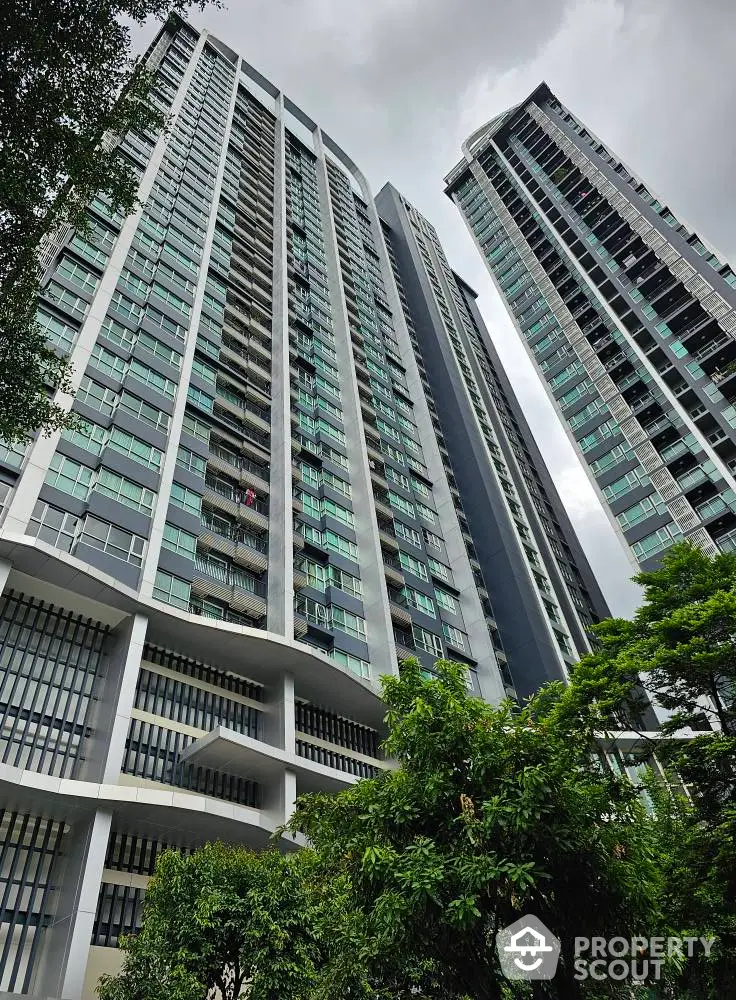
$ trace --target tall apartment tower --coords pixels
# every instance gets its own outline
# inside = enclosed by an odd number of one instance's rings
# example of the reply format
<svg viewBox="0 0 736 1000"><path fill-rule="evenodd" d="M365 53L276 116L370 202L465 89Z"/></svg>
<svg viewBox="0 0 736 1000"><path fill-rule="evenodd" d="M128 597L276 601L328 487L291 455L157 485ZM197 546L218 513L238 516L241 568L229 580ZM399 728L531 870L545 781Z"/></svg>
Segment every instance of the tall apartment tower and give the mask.
<svg viewBox="0 0 736 1000"><path fill-rule="evenodd" d="M586 628L609 612L570 524L478 310L475 292L451 270L434 227L391 185L384 186L376 201L421 382L412 388L412 397L426 397L466 548L480 592L488 626L502 667L522 697L530 694L547 680L565 678L567 666L589 649Z"/></svg>
<svg viewBox="0 0 736 1000"><path fill-rule="evenodd" d="M463 146L463 158L446 179L446 190L463 215L522 340L614 526L636 563L651 569L673 542L687 537L709 554L736 548L736 311L736 274L717 251L676 217L671 210L542 84L526 100L478 129Z"/></svg>
<svg viewBox="0 0 736 1000"><path fill-rule="evenodd" d="M434 429L432 411L371 191L350 158L295 105L223 43L175 18L163 28L146 57L155 78L153 98L171 117L166 134L127 134L119 146L139 175L139 210L123 219L99 196L88 206L89 227L57 233L43 250L45 274L37 315L50 340L72 363L78 426L0 453L0 992L63 998L91 997L98 975L119 965L118 938L136 927L148 878L163 846L190 849L216 838L259 846L283 823L300 791L339 789L386 766L379 749L384 713L377 682L411 652L430 669L440 655L465 661L472 690L494 701L512 687L489 614L487 568L467 555L468 529ZM538 612L538 678L552 675L553 638L561 664L582 642L582 621L570 615L565 594L555 590L545 611L541 589L525 619ZM459 286L450 308L474 316L471 298Z"/></svg>

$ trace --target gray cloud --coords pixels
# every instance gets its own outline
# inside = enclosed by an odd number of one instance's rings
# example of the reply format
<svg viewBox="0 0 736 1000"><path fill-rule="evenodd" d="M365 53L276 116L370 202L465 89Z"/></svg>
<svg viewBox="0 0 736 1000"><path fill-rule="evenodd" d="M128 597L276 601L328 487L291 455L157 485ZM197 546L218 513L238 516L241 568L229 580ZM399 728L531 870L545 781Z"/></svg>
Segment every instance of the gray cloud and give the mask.
<svg viewBox="0 0 736 1000"><path fill-rule="evenodd" d="M442 192L442 177L459 158L461 141L483 122L525 97L542 79L685 220L726 253L736 253L736 205L729 194L736 161L736 134L731 125L736 92L736 6L716 0L526 0L510 3L493 0L251 0L247 3L230 0L229 10L198 13L196 21L224 40L282 89L356 160L376 191L389 179L436 225L452 264L480 293L481 308L530 422L610 603L617 613L628 613L638 597L629 580L631 568L551 408L458 215Z"/></svg>

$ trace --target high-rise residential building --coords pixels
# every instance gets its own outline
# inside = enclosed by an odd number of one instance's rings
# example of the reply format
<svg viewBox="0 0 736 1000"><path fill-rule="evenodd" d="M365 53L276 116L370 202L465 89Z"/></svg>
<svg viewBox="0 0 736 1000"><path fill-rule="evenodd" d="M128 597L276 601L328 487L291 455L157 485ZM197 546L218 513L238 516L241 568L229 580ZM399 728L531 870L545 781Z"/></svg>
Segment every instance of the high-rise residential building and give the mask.
<svg viewBox="0 0 736 1000"><path fill-rule="evenodd" d="M686 537L711 554L736 547L736 274L718 251L677 217L674 211L541 84L526 100L479 128L463 145L463 158L446 179L448 194L460 209L558 414L614 526L637 564L651 569L671 544Z"/></svg>
<svg viewBox="0 0 736 1000"><path fill-rule="evenodd" d="M379 752L383 715L378 678L398 671L398 658L415 653L429 670L440 655L464 661L473 691L497 701L512 687L488 626L488 604L467 551L457 495L448 479L371 191L350 158L293 103L222 42L174 17L161 31L146 56L154 78L153 99L170 117L166 133L128 133L118 146L139 176L139 209L124 219L100 196L88 206L88 226L59 232L43 247L44 276L37 314L51 344L71 359L76 426L0 452L0 992L66 998L92 997L97 975L119 966L118 938L136 927L155 857L166 844L187 850L216 837L261 846L288 816L297 793L340 788L388 766ZM571 626L558 634L577 649Z"/></svg>
<svg viewBox="0 0 736 1000"><path fill-rule="evenodd" d="M376 201L410 339L415 355L420 384L410 387L412 398L426 397L462 533L489 626L503 671L521 696L529 695L547 680L564 678L567 667L589 648L586 629L609 612L577 540L478 310L474 291L451 270L434 227L391 185L384 186Z"/></svg>

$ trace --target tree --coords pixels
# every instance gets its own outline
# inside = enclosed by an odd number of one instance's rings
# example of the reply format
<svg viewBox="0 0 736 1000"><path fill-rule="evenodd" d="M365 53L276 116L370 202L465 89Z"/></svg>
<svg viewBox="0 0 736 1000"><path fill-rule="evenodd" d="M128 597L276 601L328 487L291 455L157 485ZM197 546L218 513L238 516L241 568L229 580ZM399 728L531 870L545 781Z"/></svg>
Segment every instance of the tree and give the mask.
<svg viewBox="0 0 736 1000"><path fill-rule="evenodd" d="M550 685L517 714L509 702L496 708L468 695L462 665L439 660L437 679L423 680L417 660L406 660L400 678L383 678L383 694L388 707L386 751L400 766L335 796L315 795L299 799L290 827L310 838L328 879L338 873L349 878L363 939L359 957L375 995L450 1000L484 1000L527 995L527 987L513 988L503 980L495 952L495 933L528 912L538 916L563 942L560 966L553 982L535 984L535 996L565 997L590 996L574 978L572 944L575 936L651 933L663 923L657 904L661 871L651 850L650 824L632 783L597 765L594 730L564 709L565 693L561 685ZM330 971L334 982L348 982L357 960L354 941L339 949ZM358 988L332 994L359 997ZM609 995L602 984L595 996Z"/></svg>
<svg viewBox="0 0 736 1000"><path fill-rule="evenodd" d="M210 843L187 857L169 850L158 858L154 875L145 894L143 926L137 935L123 940L124 962L120 975L102 977L98 990L101 1000L199 1000L219 994L225 1000L307 1000L314 985L320 950L319 894L307 876L312 859L308 852L285 857L274 849L258 853L243 848Z"/></svg>
<svg viewBox="0 0 736 1000"><path fill-rule="evenodd" d="M716 943L709 959L699 953L684 969L679 989L696 983L694 997L717 997L736 991L736 811L736 553L723 553L711 558L688 542L671 547L658 570L641 573L634 579L644 587L644 602L632 620L609 619L593 627L601 645L575 668L566 703L572 725L575 718L590 720L601 730L637 727L641 699L640 675L644 677L647 690L671 715L649 748L670 771L673 786L665 793L654 790L659 846L669 861L662 902L674 926L716 935ZM677 794L678 781L682 781L688 794Z"/></svg>
<svg viewBox="0 0 736 1000"><path fill-rule="evenodd" d="M23 441L39 427L47 431L66 423L66 411L53 402L53 393L69 389L69 363L48 347L35 319L35 301L41 276L38 254L42 241L63 223L79 224L86 204L98 191L108 196L114 210L127 214L134 208L137 180L131 164L117 153L114 142L103 141L106 135L121 137L130 129L161 130L166 117L146 99L151 80L142 63L131 58L131 26L189 9L192 0L11 0L0 7L0 326L0 441ZM201 9L207 0L195 0Z"/></svg>

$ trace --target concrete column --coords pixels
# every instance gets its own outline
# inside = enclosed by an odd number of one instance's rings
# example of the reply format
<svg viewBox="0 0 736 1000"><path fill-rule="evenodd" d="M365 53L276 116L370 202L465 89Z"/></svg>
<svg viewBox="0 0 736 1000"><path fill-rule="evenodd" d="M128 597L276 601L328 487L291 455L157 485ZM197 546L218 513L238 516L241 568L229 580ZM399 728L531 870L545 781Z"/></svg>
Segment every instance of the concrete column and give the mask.
<svg viewBox="0 0 736 1000"><path fill-rule="evenodd" d="M128 733L148 621L146 615L136 614L124 620L111 635L113 646L108 653L104 677L98 691L93 713L90 723L94 733L80 779L84 780L116 783L122 766L126 738Z"/></svg>
<svg viewBox="0 0 736 1000"><path fill-rule="evenodd" d="M292 639L294 635L293 528L291 457L291 419L288 305L286 176L286 153L283 94L278 96L274 182L272 328L271 455L270 476L268 599L268 630Z"/></svg>
<svg viewBox="0 0 736 1000"><path fill-rule="evenodd" d="M64 838L67 853L56 881L59 886L59 893L52 923L45 932L43 957L35 978L33 992L36 996L59 998L63 1000L81 1000L90 944L112 819L111 813L100 810L73 821L71 829Z"/></svg>
<svg viewBox="0 0 736 1000"><path fill-rule="evenodd" d="M268 690L266 704L268 710L265 715L263 740L291 754L295 754L295 714L294 677L289 674L282 674ZM296 777L293 771L286 769L275 782L270 783L264 790L265 797L263 805L264 809L277 824L285 823L291 814L296 796Z"/></svg>
<svg viewBox="0 0 736 1000"><path fill-rule="evenodd" d="M0 560L0 595L4 592L8 579L10 573L12 569L12 564L8 561Z"/></svg>
<svg viewBox="0 0 736 1000"><path fill-rule="evenodd" d="M317 154L317 180L324 226L326 261L330 290L336 349L341 378L341 390L346 441L350 462L350 476L357 542L359 549L367 641L370 653L371 675L375 681L380 675L398 673L394 655L393 631L372 489L368 457L363 429L363 420L356 377L349 323L342 285L341 271L329 185L325 150L320 129L315 129L315 150ZM370 205L372 197L364 181L361 185L366 200Z"/></svg>

